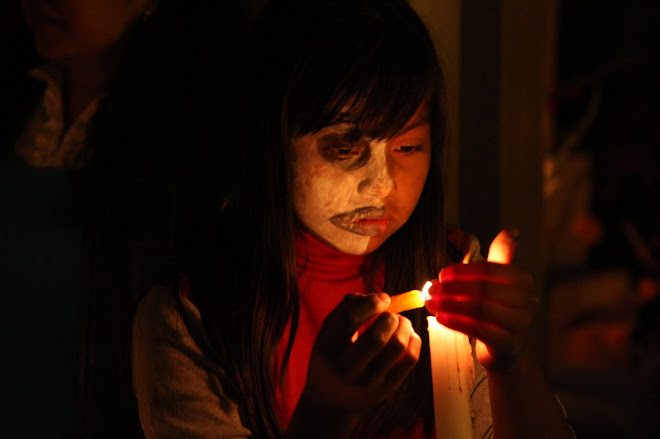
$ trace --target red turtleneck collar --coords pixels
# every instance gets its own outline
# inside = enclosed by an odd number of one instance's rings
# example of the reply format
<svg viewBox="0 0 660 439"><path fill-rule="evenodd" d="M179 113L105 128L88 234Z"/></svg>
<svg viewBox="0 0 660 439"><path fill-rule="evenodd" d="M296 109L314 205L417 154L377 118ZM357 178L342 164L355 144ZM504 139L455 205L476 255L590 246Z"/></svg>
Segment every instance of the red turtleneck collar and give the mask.
<svg viewBox="0 0 660 439"><path fill-rule="evenodd" d="M362 277L366 272L365 263L369 261L366 255L352 255L344 253L322 242L307 232L299 231L296 237L296 249L298 276L308 276L312 275L316 278L333 281L342 281L354 279L358 277Z"/></svg>

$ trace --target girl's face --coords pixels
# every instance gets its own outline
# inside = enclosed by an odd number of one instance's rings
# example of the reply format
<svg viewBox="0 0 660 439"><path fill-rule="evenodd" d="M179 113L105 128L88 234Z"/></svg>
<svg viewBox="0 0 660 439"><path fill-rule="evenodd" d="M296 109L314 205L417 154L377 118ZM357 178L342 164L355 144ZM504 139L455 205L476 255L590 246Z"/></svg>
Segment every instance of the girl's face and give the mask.
<svg viewBox="0 0 660 439"><path fill-rule="evenodd" d="M368 254L376 249L408 220L420 198L430 166L431 148L430 116L427 105L422 104L413 116L400 131L388 140L376 140L363 137L355 140L351 132L355 127L349 123L341 123L326 127L315 133L296 137L292 144L294 183L294 204L297 216L305 229L324 242L345 253L352 254Z"/></svg>
<svg viewBox="0 0 660 439"><path fill-rule="evenodd" d="M95 57L116 46L131 25L138 21L149 0L21 0L24 16L34 35L36 46L40 55L51 61L68 61L88 57Z"/></svg>

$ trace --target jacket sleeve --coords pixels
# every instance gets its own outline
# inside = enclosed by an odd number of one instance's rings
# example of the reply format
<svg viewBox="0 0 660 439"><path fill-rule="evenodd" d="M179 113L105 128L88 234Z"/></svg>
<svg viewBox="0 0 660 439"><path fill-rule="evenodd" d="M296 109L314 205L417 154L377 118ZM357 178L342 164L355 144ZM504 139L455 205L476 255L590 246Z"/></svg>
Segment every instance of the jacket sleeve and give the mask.
<svg viewBox="0 0 660 439"><path fill-rule="evenodd" d="M133 325L132 363L133 367L133 387L137 398L141 425L147 438L191 437L198 438L243 438L252 437L250 431L242 425L237 405L224 394L222 384L226 379L224 370L204 356L203 352L194 340L189 329L196 330L201 329L200 313L188 299L182 298L183 310L178 305L172 285L157 285L148 292L139 305ZM190 329L184 322L181 312L185 314Z"/></svg>

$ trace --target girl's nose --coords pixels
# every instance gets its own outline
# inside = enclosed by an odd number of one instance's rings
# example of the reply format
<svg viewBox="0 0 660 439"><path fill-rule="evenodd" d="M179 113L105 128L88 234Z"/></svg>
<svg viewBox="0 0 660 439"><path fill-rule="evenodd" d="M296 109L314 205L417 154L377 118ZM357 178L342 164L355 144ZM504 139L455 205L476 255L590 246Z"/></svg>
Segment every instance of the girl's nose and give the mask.
<svg viewBox="0 0 660 439"><path fill-rule="evenodd" d="M364 167L364 176L358 187L359 194L363 195L367 195L379 198L384 198L390 193L395 186L395 182L391 171L389 161L387 155L387 149L384 141L372 146L371 155L367 163Z"/></svg>

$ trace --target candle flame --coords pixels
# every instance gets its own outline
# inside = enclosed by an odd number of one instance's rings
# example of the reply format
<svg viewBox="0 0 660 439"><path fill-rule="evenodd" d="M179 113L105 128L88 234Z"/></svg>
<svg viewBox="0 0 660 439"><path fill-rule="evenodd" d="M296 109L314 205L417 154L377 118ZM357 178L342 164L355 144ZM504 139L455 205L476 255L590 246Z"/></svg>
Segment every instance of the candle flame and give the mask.
<svg viewBox="0 0 660 439"><path fill-rule="evenodd" d="M397 314L401 312L408 311L414 309L425 307L425 302L431 299L431 296L428 291L432 284L429 280L424 286L422 291L416 289L400 294L392 296L391 297L390 305L385 310L385 311Z"/></svg>
<svg viewBox="0 0 660 439"><path fill-rule="evenodd" d="M504 229L497 235L490 245L488 254L487 261L502 264L511 264L517 245L517 241L518 231L515 229Z"/></svg>
<svg viewBox="0 0 660 439"><path fill-rule="evenodd" d="M427 281L423 287L420 293L424 301L427 301L431 299L431 295L428 292L432 284L432 282L431 281Z"/></svg>
<svg viewBox="0 0 660 439"><path fill-rule="evenodd" d="M490 247L488 255L488 261L502 264L506 264L510 262L510 258L508 255L508 249L504 243L497 241L493 241Z"/></svg>

